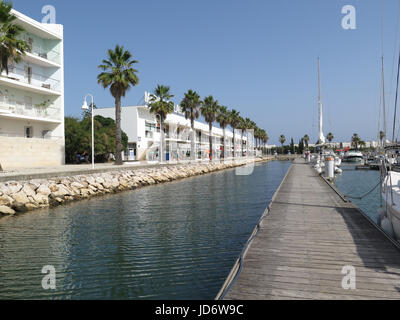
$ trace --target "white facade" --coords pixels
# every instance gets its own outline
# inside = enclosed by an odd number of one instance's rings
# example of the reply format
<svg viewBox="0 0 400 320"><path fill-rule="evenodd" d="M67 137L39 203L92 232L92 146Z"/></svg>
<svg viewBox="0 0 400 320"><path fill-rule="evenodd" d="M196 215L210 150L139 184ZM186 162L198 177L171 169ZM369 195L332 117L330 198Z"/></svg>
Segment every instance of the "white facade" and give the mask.
<svg viewBox="0 0 400 320"><path fill-rule="evenodd" d="M56 166L64 164L65 153L64 124L64 69L63 46L63 25L40 23L14 10L13 14L17 16L17 23L25 29L23 39L29 43L32 49L25 55L20 63L10 63L8 76L4 70L0 77L0 163L3 168Z"/></svg>
<svg viewBox="0 0 400 320"><path fill-rule="evenodd" d="M155 160L158 154L161 139L159 118L150 112L148 106L129 106L121 108L121 129L128 135L128 148L124 155L124 160ZM190 120L185 119L183 115L176 113L168 115L165 121L166 130L165 131L166 150L164 150L167 160L188 160L190 157L191 144L190 137ZM207 159L209 156L209 125L195 120L194 126L196 133L196 159ZM213 142L213 153L218 159L223 151L223 140L224 134L222 129L213 126L212 130ZM109 108L95 109L93 114L109 118L115 119L115 108ZM226 128L225 133L225 144L226 150L233 149L233 132ZM236 149L237 156L241 151L240 140L241 142L241 130L235 131ZM242 140L247 140L245 135Z"/></svg>

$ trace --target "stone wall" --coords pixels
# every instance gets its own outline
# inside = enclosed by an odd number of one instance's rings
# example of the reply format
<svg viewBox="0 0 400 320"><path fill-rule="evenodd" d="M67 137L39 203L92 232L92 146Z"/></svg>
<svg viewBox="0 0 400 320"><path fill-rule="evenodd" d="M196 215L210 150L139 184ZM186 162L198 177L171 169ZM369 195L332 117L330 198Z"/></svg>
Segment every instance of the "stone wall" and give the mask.
<svg viewBox="0 0 400 320"><path fill-rule="evenodd" d="M65 151L63 139L53 139L55 140L34 138L30 139L13 137L0 137L0 163L3 169L8 169L25 167L37 167L60 166L64 163Z"/></svg>
<svg viewBox="0 0 400 320"><path fill-rule="evenodd" d="M254 160L241 160L224 163L208 163L177 165L153 168L149 169L138 169L79 175L68 177L37 180L33 180L22 182L8 181L10 182L0 183L0 215L12 215L18 212L26 212L41 208L57 206L67 202L90 198L96 196L130 190L150 185L167 182L235 167L242 166L254 161L256 162L269 160L269 158L261 158Z"/></svg>

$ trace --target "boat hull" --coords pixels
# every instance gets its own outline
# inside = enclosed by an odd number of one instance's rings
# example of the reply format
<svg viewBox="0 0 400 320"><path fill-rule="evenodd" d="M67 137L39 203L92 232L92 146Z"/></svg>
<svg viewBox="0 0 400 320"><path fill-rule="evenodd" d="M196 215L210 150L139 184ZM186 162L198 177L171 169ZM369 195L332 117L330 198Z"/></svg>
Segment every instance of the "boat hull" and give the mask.
<svg viewBox="0 0 400 320"><path fill-rule="evenodd" d="M350 162L357 163L355 162L360 162L364 159L361 157L348 157L346 158L342 161L346 162Z"/></svg>

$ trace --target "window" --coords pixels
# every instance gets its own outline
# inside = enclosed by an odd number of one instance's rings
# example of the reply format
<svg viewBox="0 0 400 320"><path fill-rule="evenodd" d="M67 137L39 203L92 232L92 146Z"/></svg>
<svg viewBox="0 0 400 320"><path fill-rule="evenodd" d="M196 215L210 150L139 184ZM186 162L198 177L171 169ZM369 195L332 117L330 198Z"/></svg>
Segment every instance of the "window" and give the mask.
<svg viewBox="0 0 400 320"><path fill-rule="evenodd" d="M155 132L156 130L156 125L153 123L146 122L145 125L145 129L146 131Z"/></svg>
<svg viewBox="0 0 400 320"><path fill-rule="evenodd" d="M33 127L25 127L25 138L33 138Z"/></svg>

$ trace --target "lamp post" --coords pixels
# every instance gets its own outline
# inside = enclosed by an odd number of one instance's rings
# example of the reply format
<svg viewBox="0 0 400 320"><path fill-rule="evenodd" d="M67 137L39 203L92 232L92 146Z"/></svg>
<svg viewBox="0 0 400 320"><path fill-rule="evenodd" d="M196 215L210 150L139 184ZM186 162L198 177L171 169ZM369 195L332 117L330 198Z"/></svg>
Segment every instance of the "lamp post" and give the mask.
<svg viewBox="0 0 400 320"><path fill-rule="evenodd" d="M87 100L87 97L91 96L91 111L92 133L92 140L91 138L92 144L92 169L96 168L95 167L94 162L94 114L93 110L94 106L94 100L93 95L89 94L87 94L84 99L84 104L83 102L82 108L83 110L88 111L89 109L89 107L86 100Z"/></svg>
<svg viewBox="0 0 400 320"><path fill-rule="evenodd" d="M161 121L161 115L157 114L156 115L156 120L158 115L159 118L160 116L160 151L159 160L160 158L159 162L162 163L163 161L163 134L164 134Z"/></svg>

